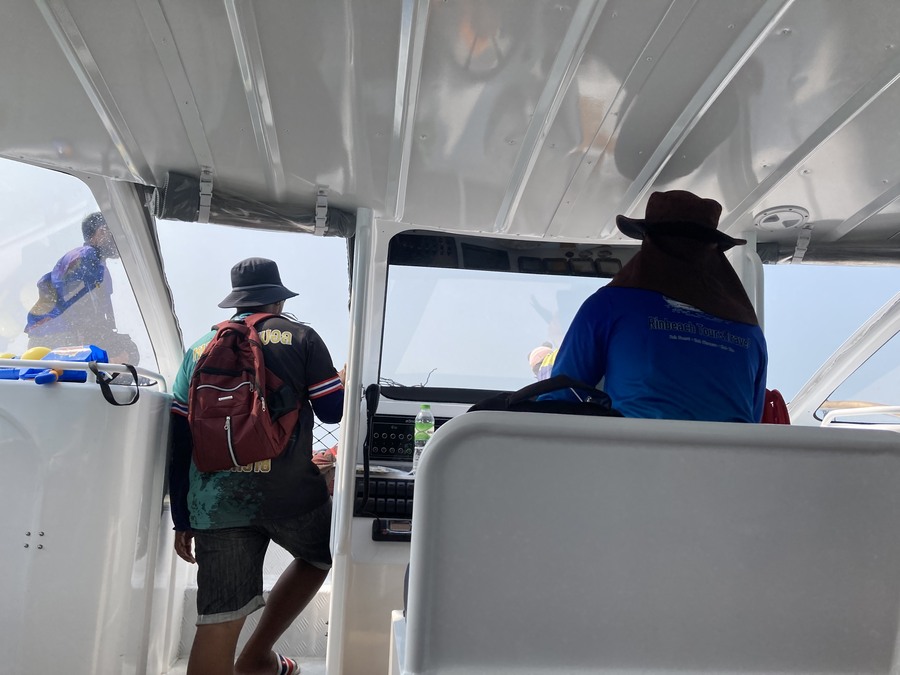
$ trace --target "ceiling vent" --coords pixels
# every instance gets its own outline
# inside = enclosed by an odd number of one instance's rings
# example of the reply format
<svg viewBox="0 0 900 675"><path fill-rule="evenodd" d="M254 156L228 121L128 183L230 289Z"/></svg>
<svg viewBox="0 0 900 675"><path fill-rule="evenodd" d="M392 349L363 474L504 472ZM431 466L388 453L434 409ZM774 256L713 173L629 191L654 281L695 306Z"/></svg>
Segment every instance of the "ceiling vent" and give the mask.
<svg viewBox="0 0 900 675"><path fill-rule="evenodd" d="M777 206L763 211L756 216L754 220L756 227L764 230L773 231L777 231L800 228L806 224L809 218L809 212L805 208L798 206Z"/></svg>

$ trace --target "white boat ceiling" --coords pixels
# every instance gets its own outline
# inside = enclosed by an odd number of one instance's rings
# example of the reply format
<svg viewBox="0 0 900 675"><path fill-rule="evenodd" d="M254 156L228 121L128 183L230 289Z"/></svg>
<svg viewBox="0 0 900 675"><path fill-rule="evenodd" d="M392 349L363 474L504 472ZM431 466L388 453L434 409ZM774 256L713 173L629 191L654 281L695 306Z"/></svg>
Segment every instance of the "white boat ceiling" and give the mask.
<svg viewBox="0 0 900 675"><path fill-rule="evenodd" d="M311 205L318 185L328 185L330 204L346 209L370 207L378 218L455 231L580 241L616 241L615 214L641 215L650 191L679 188L716 198L724 205L723 228L734 234L755 229L757 215L780 206L758 234L763 260L897 262L900 256L900 4L895 0L559 0L341 0L202 0L12 0L4 4L0 35L0 88L5 102L0 116L0 155L53 168L150 186L162 186L169 171L196 176L210 168L214 187L270 204Z"/></svg>

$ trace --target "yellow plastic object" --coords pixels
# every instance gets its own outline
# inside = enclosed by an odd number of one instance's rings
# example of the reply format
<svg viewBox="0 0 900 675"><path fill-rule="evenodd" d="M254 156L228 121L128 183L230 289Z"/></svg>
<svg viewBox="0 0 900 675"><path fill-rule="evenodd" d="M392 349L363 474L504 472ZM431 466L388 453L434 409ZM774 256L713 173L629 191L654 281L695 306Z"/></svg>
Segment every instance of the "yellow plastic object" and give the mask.
<svg viewBox="0 0 900 675"><path fill-rule="evenodd" d="M0 353L0 359L10 359L17 358L16 355L8 352L4 353Z"/></svg>
<svg viewBox="0 0 900 675"><path fill-rule="evenodd" d="M23 360L39 360L43 358L52 350L50 348L37 346L30 348L23 353L20 358Z"/></svg>

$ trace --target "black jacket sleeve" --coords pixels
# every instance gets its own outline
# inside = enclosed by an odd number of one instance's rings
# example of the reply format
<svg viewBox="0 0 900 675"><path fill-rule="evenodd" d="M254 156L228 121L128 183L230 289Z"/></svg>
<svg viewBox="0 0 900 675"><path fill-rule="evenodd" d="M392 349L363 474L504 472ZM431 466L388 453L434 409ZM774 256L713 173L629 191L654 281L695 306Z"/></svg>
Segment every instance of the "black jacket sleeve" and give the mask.
<svg viewBox="0 0 900 675"><path fill-rule="evenodd" d="M192 438L187 418L174 412L171 417L169 472L169 491L173 524L176 531L186 531L191 529L187 500L189 487L189 476L192 452Z"/></svg>

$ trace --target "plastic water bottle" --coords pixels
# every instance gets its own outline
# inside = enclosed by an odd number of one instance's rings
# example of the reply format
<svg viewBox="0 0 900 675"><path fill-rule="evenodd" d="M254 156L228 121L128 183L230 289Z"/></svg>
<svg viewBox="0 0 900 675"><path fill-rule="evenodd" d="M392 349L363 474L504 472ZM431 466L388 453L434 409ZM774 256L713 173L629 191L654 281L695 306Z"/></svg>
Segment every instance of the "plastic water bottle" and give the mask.
<svg viewBox="0 0 900 675"><path fill-rule="evenodd" d="M435 421L429 404L422 404L420 410L415 419L414 444L414 450L412 468L409 474L415 474L417 470L421 455L423 451L434 432Z"/></svg>

